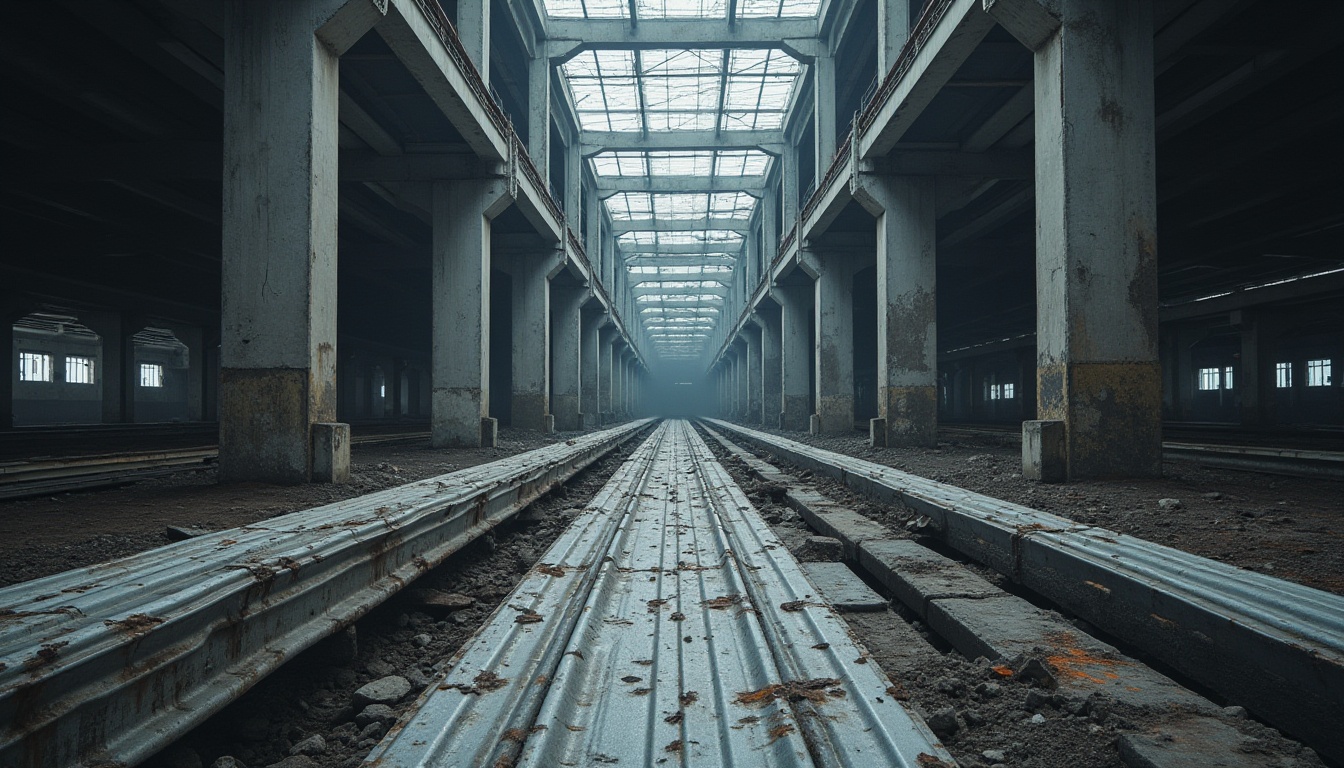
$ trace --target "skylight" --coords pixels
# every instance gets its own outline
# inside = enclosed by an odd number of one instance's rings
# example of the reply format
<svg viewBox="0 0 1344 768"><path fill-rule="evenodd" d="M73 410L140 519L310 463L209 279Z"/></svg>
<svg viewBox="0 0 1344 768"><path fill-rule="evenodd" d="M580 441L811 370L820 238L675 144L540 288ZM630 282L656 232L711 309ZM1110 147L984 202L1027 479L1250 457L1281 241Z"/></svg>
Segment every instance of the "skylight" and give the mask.
<svg viewBox="0 0 1344 768"><path fill-rule="evenodd" d="M639 18L709 18L726 19L726 0L637 0L636 13ZM547 15L556 18L598 19L607 18L629 18L629 0L544 0ZM820 0L737 0L737 18L814 18L819 12Z"/></svg>
<svg viewBox="0 0 1344 768"><path fill-rule="evenodd" d="M624 248L632 246L666 246L711 245L722 250L727 255L734 255L736 251L744 242L745 236L740 232L728 230L669 231L638 230L618 235L618 245Z"/></svg>
<svg viewBox="0 0 1344 768"><path fill-rule="evenodd" d="M748 178L765 176L771 156L758 150L701 150L697 151L612 151L595 155L591 160L595 175L599 177L690 176Z"/></svg>
<svg viewBox="0 0 1344 768"><path fill-rule="evenodd" d="M622 221L648 219L652 218L674 220L714 218L735 219L745 220L750 217L757 199L744 192L706 193L670 193L618 192L607 198L606 205L614 221Z"/></svg>
<svg viewBox="0 0 1344 768"><path fill-rule="evenodd" d="M586 50L564 64L562 69L578 112L581 129L597 131L778 130L802 69L799 63L779 49L714 50L710 49L641 51L625 50Z"/></svg>

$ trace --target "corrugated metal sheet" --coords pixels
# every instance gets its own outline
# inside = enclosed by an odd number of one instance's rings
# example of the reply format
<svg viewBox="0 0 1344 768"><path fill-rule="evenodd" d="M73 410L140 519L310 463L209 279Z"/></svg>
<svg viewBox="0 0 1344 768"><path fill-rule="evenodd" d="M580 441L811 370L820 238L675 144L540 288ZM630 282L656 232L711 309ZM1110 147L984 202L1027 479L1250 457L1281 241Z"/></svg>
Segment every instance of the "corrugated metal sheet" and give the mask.
<svg viewBox="0 0 1344 768"><path fill-rule="evenodd" d="M463 650L446 679L424 695L415 714L390 734L368 759L378 766L469 765L588 766L595 765L838 766L928 766L931 758L952 761L929 731L886 692L890 683L850 637L842 620L820 602L802 571L685 422L670 422L649 439L542 560L559 570L531 573L487 627Z"/></svg>
<svg viewBox="0 0 1344 768"><path fill-rule="evenodd" d="M138 762L208 717L290 657L371 609L406 583L648 424L636 422L481 466L174 544L118 560L0 589L0 766L53 766Z"/></svg>

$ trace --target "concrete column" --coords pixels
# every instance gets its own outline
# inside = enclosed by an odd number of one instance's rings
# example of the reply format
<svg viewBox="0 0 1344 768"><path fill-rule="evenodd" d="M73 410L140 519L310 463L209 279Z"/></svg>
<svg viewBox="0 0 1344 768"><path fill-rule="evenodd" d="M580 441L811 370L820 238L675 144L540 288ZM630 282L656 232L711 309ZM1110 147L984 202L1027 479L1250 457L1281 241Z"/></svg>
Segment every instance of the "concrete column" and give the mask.
<svg viewBox="0 0 1344 768"><path fill-rule="evenodd" d="M854 430L853 292L853 281L860 259L848 253L830 253L819 259L820 271L815 284L814 313L815 333L814 354L816 411L809 429L815 434L846 434Z"/></svg>
<svg viewBox="0 0 1344 768"><path fill-rule="evenodd" d="M758 208L760 210L762 234L762 261L765 275L769 275L769 267L776 257L778 252L778 246L781 234L774 192L764 195Z"/></svg>
<svg viewBox="0 0 1344 768"><path fill-rule="evenodd" d="M894 65L901 50L909 36L910 28L910 0L885 0L877 4L878 24L878 42L877 46L878 60L878 79L884 78Z"/></svg>
<svg viewBox="0 0 1344 768"><path fill-rule="evenodd" d="M789 144L785 148L780 158L782 205L781 237L796 225L799 212L800 201L799 160L798 156L799 148L795 145Z"/></svg>
<svg viewBox="0 0 1344 768"><path fill-rule="evenodd" d="M551 71L550 60L545 54L545 45L543 44L535 57L530 60L528 72L528 130L527 143L528 153L544 179L549 179L550 141L550 99ZM489 13L487 8L484 13Z"/></svg>
<svg viewBox="0 0 1344 768"><path fill-rule="evenodd" d="M582 190L582 174L583 164L581 152L576 139L574 144L566 148L565 157L566 166L565 173L565 188L562 192L564 199L563 203L569 227L575 231L576 236L581 228L581 218L585 213L581 210ZM601 205L594 205L599 209Z"/></svg>
<svg viewBox="0 0 1344 768"><path fill-rule="evenodd" d="M834 56L828 52L813 59L812 70L814 87L815 141L816 162L815 167L815 179L817 187L828 169L837 147L837 136L836 73Z"/></svg>
<svg viewBox="0 0 1344 768"><path fill-rule="evenodd" d="M550 415L550 279L563 264L564 253L552 251L541 255L516 254L512 259L512 347L511 362L512 370L511 417L513 426L550 433L555 427Z"/></svg>
<svg viewBox="0 0 1344 768"><path fill-rule="evenodd" d="M381 17L375 3L338 0L307 0L291 2L228 2L224 6L223 195L220 422L220 479L304 482L313 479L314 467L348 466L348 441L323 441L327 448L345 454L314 458L314 426L336 418L336 290L338 103L338 57Z"/></svg>
<svg viewBox="0 0 1344 768"><path fill-rule="evenodd" d="M751 371L749 348L745 339L740 337L735 343L736 351L735 357L736 363L736 419L744 422L749 420L751 403L750 389Z"/></svg>
<svg viewBox="0 0 1344 768"><path fill-rule="evenodd" d="M808 430L811 411L811 369L813 357L810 341L810 333L813 320L813 285L789 285L776 287L771 293L781 306L780 344L781 400L778 427L785 430L804 431Z"/></svg>
<svg viewBox="0 0 1344 768"><path fill-rule="evenodd" d="M8 371L0 378L0 430L10 430L14 427L13 400L18 374L18 357L14 342L13 323L27 313L15 313L4 306L4 311L0 311L0 360L9 360ZM102 376L101 371L97 375Z"/></svg>
<svg viewBox="0 0 1344 768"><path fill-rule="evenodd" d="M761 424L763 397L763 389L761 336L758 329L748 327L745 331L745 348L747 364L747 400L746 421L751 424Z"/></svg>
<svg viewBox="0 0 1344 768"><path fill-rule="evenodd" d="M435 447L492 447L498 426L489 416L489 390L491 219L509 205L506 185L501 180L465 180L433 184L432 289L433 293L431 443Z"/></svg>
<svg viewBox="0 0 1344 768"><path fill-rule="evenodd" d="M599 361L599 378L600 423L605 425L612 422L613 352L613 340L617 333L614 325L605 325L599 331L598 345Z"/></svg>
<svg viewBox="0 0 1344 768"><path fill-rule="evenodd" d="M581 410L584 428L593 428L601 425L602 410L600 397L601 391L599 380L601 365L600 327L606 322L606 317L602 312L593 311L581 313L581 336L579 350Z"/></svg>
<svg viewBox="0 0 1344 768"><path fill-rule="evenodd" d="M1037 218L1038 419L1063 421L1068 479L1110 476L1157 476L1161 469L1161 372L1157 354L1158 328L1152 13L1151 0L1124 2L1061 0L1058 6L1062 26L1035 52L1035 174Z"/></svg>
<svg viewBox="0 0 1344 768"><path fill-rule="evenodd" d="M765 310L758 314L760 322L761 376L762 405L760 425L770 427L778 426L779 415L783 411L781 382L781 321L780 312Z"/></svg>
<svg viewBox="0 0 1344 768"><path fill-rule="evenodd" d="M589 296L588 289L581 287L558 287L553 284L551 288L551 341L553 366L552 375L553 396L551 406L556 429L566 431L583 429L582 396L582 347L583 325L581 308Z"/></svg>
<svg viewBox="0 0 1344 768"><path fill-rule="evenodd" d="M936 445L937 422L936 261L935 177L899 177L867 176L857 197L877 216L877 265L878 421L873 424L872 439L875 445Z"/></svg>
<svg viewBox="0 0 1344 768"><path fill-rule="evenodd" d="M490 45L491 3L483 1L478 2L466 1L457 3L456 31L460 40L486 85L490 85Z"/></svg>
<svg viewBox="0 0 1344 768"><path fill-rule="evenodd" d="M101 423L122 423L122 393L125 384L123 372L124 344L122 328L126 321L120 312L87 312L80 315L82 322L101 337L101 366L96 375L101 387Z"/></svg>
<svg viewBox="0 0 1344 768"><path fill-rule="evenodd" d="M624 395L625 381L624 377L625 365L625 353L622 340L618 335L614 341L611 348L612 361L611 366L611 375L612 385L610 414L613 422L618 422L624 419Z"/></svg>

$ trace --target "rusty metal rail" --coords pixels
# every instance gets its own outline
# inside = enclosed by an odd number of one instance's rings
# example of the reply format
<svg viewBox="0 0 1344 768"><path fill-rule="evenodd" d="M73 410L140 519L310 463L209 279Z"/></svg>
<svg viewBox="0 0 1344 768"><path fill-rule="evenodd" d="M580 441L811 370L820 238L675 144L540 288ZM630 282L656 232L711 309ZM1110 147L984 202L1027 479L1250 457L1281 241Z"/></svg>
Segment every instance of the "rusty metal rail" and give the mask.
<svg viewBox="0 0 1344 768"><path fill-rule="evenodd" d="M122 559L0 589L0 765L15 767L136 764L204 720L303 649L358 618L420 574L642 430L650 422L645 419L469 469L182 542Z"/></svg>
<svg viewBox="0 0 1344 768"><path fill-rule="evenodd" d="M1035 591L1104 630L1131 643L1338 761L1344 755L1344 648L1344 597L1193 555L1189 553L902 472L895 469L711 418L707 423L803 468L838 479L857 492L912 508L930 519L924 533L937 535L949 545Z"/></svg>
<svg viewBox="0 0 1344 768"><path fill-rule="evenodd" d="M648 765L921 767L950 766L953 761L922 722L891 695L891 683L848 634L844 622L818 599L816 590L686 421L666 422L630 458L475 637L453 659L451 669L366 759L382 768L434 765Z"/></svg>

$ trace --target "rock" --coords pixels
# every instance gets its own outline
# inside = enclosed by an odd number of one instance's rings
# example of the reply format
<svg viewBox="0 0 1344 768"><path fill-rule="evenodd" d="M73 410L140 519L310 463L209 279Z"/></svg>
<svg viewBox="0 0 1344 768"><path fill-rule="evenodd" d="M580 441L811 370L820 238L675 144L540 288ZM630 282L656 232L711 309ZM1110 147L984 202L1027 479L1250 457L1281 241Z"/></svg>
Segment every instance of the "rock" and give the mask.
<svg viewBox="0 0 1344 768"><path fill-rule="evenodd" d="M1243 719L1247 717L1247 710L1241 706L1227 706L1222 709L1223 713L1228 716L1234 718Z"/></svg>
<svg viewBox="0 0 1344 768"><path fill-rule="evenodd" d="M963 721L970 727L978 727L988 722L977 710L967 709L960 712Z"/></svg>
<svg viewBox="0 0 1344 768"><path fill-rule="evenodd" d="M360 711L355 719L355 723L361 728L365 727L372 722L380 722L389 725L397 720L396 712L390 707L384 704L370 704Z"/></svg>
<svg viewBox="0 0 1344 768"><path fill-rule="evenodd" d="M432 678L424 672L418 669L414 669L404 675L414 690L422 690L433 682Z"/></svg>
<svg viewBox="0 0 1344 768"><path fill-rule="evenodd" d="M432 637L428 634L422 633L415 635L412 639L412 644L417 647L422 648L428 646L432 641Z"/></svg>
<svg viewBox="0 0 1344 768"><path fill-rule="evenodd" d="M371 722L362 729L359 735L360 740L369 739L381 739L388 729L382 722Z"/></svg>
<svg viewBox="0 0 1344 768"><path fill-rule="evenodd" d="M1046 718L1041 713L1035 713L1030 719L1030 723L1037 725L1042 724L1046 722Z"/></svg>
<svg viewBox="0 0 1344 768"><path fill-rule="evenodd" d="M354 703L357 708L370 704L393 704L406 697L412 690L411 684L403 676L391 675L371 682L358 689L354 694Z"/></svg>
<svg viewBox="0 0 1344 768"><path fill-rule="evenodd" d="M166 526L165 534L169 541L176 542L198 537L213 532L207 529L197 527L179 526Z"/></svg>
<svg viewBox="0 0 1344 768"><path fill-rule="evenodd" d="M243 763L233 756L226 755L218 758L212 763L211 768L247 768Z"/></svg>
<svg viewBox="0 0 1344 768"><path fill-rule="evenodd" d="M326 752L327 745L325 739L319 734L315 734L304 739L293 746L290 750L290 755L320 755Z"/></svg>
<svg viewBox="0 0 1344 768"><path fill-rule="evenodd" d="M1221 500L1224 496L1219 492L1211 492L1202 494L1202 498L1210 500Z"/></svg>
<svg viewBox="0 0 1344 768"><path fill-rule="evenodd" d="M961 695L965 688L961 680L954 678L947 678L938 681L935 686L936 690L949 696L957 696Z"/></svg>
<svg viewBox="0 0 1344 768"><path fill-rule="evenodd" d="M1160 509L1170 511L1178 510L1183 508L1183 504L1180 500L1172 498L1163 498L1158 501L1158 505Z"/></svg>
<svg viewBox="0 0 1344 768"><path fill-rule="evenodd" d="M1024 705L1026 709L1033 712L1041 709L1051 701L1051 697L1043 692L1039 689L1034 688L1029 690L1025 699Z"/></svg>
<svg viewBox="0 0 1344 768"><path fill-rule="evenodd" d="M312 758L305 755L294 755L283 759L275 763L270 764L267 768L318 768L318 764Z"/></svg>
<svg viewBox="0 0 1344 768"><path fill-rule="evenodd" d="M424 608L442 611L452 611L461 610L472 606L477 601L473 597L455 592L451 593L433 589L416 589L411 591L411 598Z"/></svg>
<svg viewBox="0 0 1344 768"><path fill-rule="evenodd" d="M998 764L1005 763L1007 759L1006 753L1002 750L984 750L981 754L982 758L988 763L993 764Z"/></svg>
<svg viewBox="0 0 1344 768"><path fill-rule="evenodd" d="M1034 682L1038 686L1052 690L1056 688L1058 684L1052 672L1038 659L1030 658L1014 672L1017 677Z"/></svg>
<svg viewBox="0 0 1344 768"><path fill-rule="evenodd" d="M396 670L392 665L379 659L375 659L367 664L365 668L370 675L377 677L384 677L394 674Z"/></svg>
<svg viewBox="0 0 1344 768"><path fill-rule="evenodd" d="M954 735L959 729L955 708L949 707L935 713L926 720L927 724L937 737L946 739Z"/></svg>
<svg viewBox="0 0 1344 768"><path fill-rule="evenodd" d="M838 539L822 536L809 536L803 543L793 549L793 553L796 558L802 561L819 562L839 562L843 561L844 550L843 543Z"/></svg>
<svg viewBox="0 0 1344 768"><path fill-rule="evenodd" d="M976 686L975 691L981 696L985 698L991 698L999 696L1002 691L1000 684L992 682L986 682Z"/></svg>

